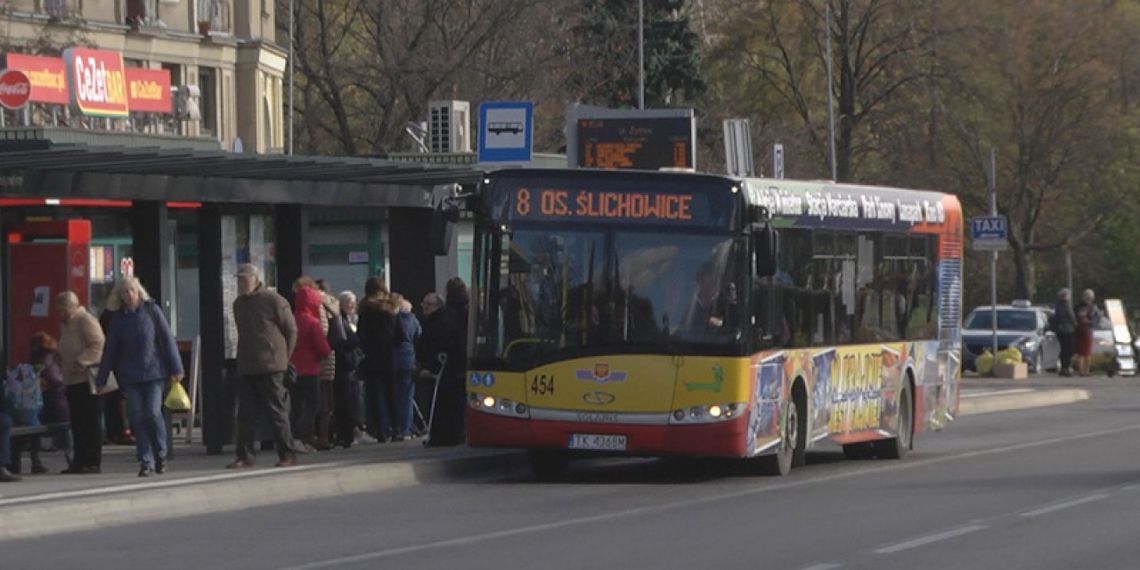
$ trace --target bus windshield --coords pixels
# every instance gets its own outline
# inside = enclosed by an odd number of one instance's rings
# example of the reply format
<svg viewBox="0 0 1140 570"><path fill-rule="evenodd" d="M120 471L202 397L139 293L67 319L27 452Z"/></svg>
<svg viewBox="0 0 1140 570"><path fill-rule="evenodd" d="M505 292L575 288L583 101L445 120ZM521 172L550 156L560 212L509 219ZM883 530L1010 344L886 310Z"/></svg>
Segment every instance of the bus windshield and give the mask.
<svg viewBox="0 0 1140 570"><path fill-rule="evenodd" d="M746 313L741 305L743 245L726 235L628 231L623 229L570 229L559 226L519 227L508 233L483 233L476 278L481 297L475 356L504 362L508 367L523 367L566 357L625 352L675 353L680 350L719 353L739 353L742 345L741 315Z"/></svg>

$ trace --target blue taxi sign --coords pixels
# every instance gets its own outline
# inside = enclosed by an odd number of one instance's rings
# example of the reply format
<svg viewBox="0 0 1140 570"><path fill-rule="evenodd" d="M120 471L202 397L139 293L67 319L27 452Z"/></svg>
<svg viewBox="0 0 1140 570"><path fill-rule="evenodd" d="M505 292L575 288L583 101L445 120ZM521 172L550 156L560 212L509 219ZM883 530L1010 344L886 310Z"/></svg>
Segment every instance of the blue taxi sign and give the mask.
<svg viewBox="0 0 1140 570"><path fill-rule="evenodd" d="M1003 251L1008 248L1008 222L1006 216L977 216L970 219L971 238L974 250L997 251Z"/></svg>

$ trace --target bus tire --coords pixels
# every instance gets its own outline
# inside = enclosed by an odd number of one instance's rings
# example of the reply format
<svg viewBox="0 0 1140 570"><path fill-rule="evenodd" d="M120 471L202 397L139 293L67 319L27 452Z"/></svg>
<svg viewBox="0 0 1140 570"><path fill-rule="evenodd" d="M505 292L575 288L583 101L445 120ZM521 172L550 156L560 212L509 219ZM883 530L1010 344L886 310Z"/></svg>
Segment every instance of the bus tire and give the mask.
<svg viewBox="0 0 1140 570"><path fill-rule="evenodd" d="M530 449L528 453L528 461L535 478L542 481L558 481L565 479L568 469L569 459L566 453L557 450L539 449Z"/></svg>
<svg viewBox="0 0 1140 570"><path fill-rule="evenodd" d="M898 424L896 429L897 437L875 442L874 447L878 456L884 459L902 459L912 447L914 430L914 410L909 373L900 397L898 416Z"/></svg>
<svg viewBox="0 0 1140 570"><path fill-rule="evenodd" d="M793 396L791 401L785 404L785 412L782 417L781 434L781 441L774 454L759 458L759 467L762 474L772 476L786 476L794 465L802 465L805 461L804 441L806 440L806 398L803 394L802 384L797 383L793 390Z"/></svg>

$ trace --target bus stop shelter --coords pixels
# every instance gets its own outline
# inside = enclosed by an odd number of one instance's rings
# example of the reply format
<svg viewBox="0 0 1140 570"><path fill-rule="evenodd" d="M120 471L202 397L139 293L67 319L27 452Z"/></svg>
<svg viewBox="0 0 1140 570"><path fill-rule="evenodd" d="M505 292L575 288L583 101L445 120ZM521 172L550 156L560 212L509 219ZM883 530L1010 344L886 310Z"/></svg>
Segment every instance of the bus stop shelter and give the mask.
<svg viewBox="0 0 1140 570"><path fill-rule="evenodd" d="M222 216L230 209L252 204L270 207L276 228L276 283L289 284L305 273L307 212L314 207L388 208L390 286L415 298L435 289L435 255L427 238L433 206L458 185L477 183L483 172L464 166L406 162L372 158L238 154L218 150L216 141L134 135L112 135L53 128L0 129L0 196L6 209L63 201L128 201L135 274L159 302L173 294L164 284L162 260L172 249L166 226L171 203L192 204L197 216L198 284L204 443L213 453L229 442L231 405L226 403L225 372ZM3 277L4 303L7 308L9 271L6 245ZM281 286L281 293L289 297L288 286ZM10 316L4 316L5 332Z"/></svg>

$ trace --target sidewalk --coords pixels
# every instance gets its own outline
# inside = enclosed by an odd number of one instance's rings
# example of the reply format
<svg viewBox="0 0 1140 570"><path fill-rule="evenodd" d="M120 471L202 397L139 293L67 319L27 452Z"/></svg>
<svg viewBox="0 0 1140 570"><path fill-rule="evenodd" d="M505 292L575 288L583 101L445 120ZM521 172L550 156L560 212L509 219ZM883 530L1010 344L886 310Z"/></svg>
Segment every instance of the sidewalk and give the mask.
<svg viewBox="0 0 1140 570"><path fill-rule="evenodd" d="M1046 372L1015 380L1011 378L996 378L971 374L962 377L962 390L958 415L982 414L1048 406L1059 406L1089 399L1089 389L1122 381L1118 376L1114 381L1103 374L1096 376L1061 376L1055 373Z"/></svg>
<svg viewBox="0 0 1140 570"><path fill-rule="evenodd" d="M52 472L42 475L23 474L23 482L0 484L0 540L23 538L183 516L244 509L284 502L384 490L423 483L494 474L500 477L525 469L525 456L516 450L475 450L465 446L426 449L418 439L399 443L365 443L342 449L298 455L300 465L288 468L273 468L277 456L272 451L259 454L257 468L242 470L228 470L223 467L232 460L232 445L227 448L230 455L207 456L203 445L175 442L175 458L168 462L167 474L139 479L133 446L105 446L102 475L59 475L64 466L62 452L45 452L42 459Z"/></svg>
<svg viewBox="0 0 1140 570"><path fill-rule="evenodd" d="M527 472L526 455L517 450L472 449L465 446L446 448L424 448L420 439L397 443L365 443L342 449L298 455L300 466L274 469L275 453L261 452L256 469L233 471L223 467L233 459L231 445L224 455L208 456L200 443L187 444L177 437L167 474L139 479L133 446L105 446L102 475L60 475L59 470L65 467L62 452L44 452L43 459L52 472L42 475L23 474L23 482L0 485L0 541L107 527L177 517L245 509L291 501L382 491L411 485L475 478L502 478ZM1095 384L1095 379L1036 376L1025 381L967 377L962 384L960 416L1077 402L1090 398L1086 388Z"/></svg>
<svg viewBox="0 0 1140 570"><path fill-rule="evenodd" d="M1067 404L1088 400L1090 396L1088 389L1113 382L1104 376L1076 377L1062 377L1054 373L1046 373L1032 375L1025 379L990 378L973 375L965 376L962 381L962 388L960 396L959 415L966 415L1042 407Z"/></svg>

